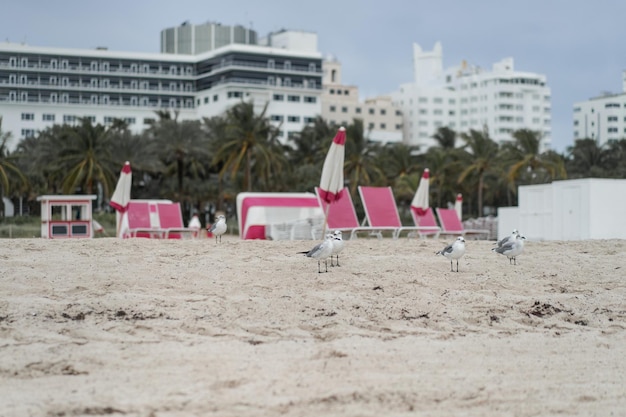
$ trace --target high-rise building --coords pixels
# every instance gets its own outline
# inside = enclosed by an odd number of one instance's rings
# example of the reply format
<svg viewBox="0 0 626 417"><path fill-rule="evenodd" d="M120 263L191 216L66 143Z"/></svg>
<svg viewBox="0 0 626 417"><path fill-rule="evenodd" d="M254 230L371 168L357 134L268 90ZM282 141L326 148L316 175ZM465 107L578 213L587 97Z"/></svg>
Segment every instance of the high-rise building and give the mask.
<svg viewBox="0 0 626 417"><path fill-rule="evenodd" d="M74 123L80 118L89 117L93 123L108 125L116 118L125 120L133 131L140 132L155 118L158 110L177 111L180 119L198 119L222 114L229 107L241 101L253 101L256 109L263 109L267 103L266 113L275 125L280 127L281 140L285 141L321 113L322 71L322 55L316 50L302 50L279 47L230 43L213 50L195 55L179 54L116 52L101 48L93 50L37 47L20 44L0 43L0 115L2 119L2 130L13 133L13 148L19 140L55 124ZM316 44L316 34L295 32L296 39L310 38L309 45ZM289 31L278 37L284 40L289 38Z"/></svg>
<svg viewBox="0 0 626 417"><path fill-rule="evenodd" d="M597 141L600 146L610 141L622 139L626 137L626 71L623 71L623 76L622 93L605 93L601 95L582 102L575 103L573 110L574 140L581 139L593 139Z"/></svg>
<svg viewBox="0 0 626 417"><path fill-rule="evenodd" d="M540 74L515 71L513 58L507 58L492 65L491 72L463 61L460 65L444 70L442 63L443 54L441 44L437 43L432 51L423 51L419 45L414 44L414 79L412 83L403 84L398 91L392 93L393 103L401 110L404 117L404 141L409 144L419 146L423 152L436 143L432 137L440 127L448 127L459 133L486 129L492 139L500 143L512 140L512 133L516 130L524 128L539 132L542 138L542 150L549 149L551 142L551 99L545 76Z"/></svg>

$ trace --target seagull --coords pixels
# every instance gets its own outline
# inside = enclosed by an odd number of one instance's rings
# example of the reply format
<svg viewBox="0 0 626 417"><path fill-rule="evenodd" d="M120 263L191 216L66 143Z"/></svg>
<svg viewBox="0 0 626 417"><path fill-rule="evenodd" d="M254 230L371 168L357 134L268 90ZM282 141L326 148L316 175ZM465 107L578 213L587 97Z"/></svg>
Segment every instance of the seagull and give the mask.
<svg viewBox="0 0 626 417"><path fill-rule="evenodd" d="M498 248L501 247L507 243L510 242L514 241L519 234L518 230L516 229L514 229L511 234L511 235L505 237L496 243L496 244Z"/></svg>
<svg viewBox="0 0 626 417"><path fill-rule="evenodd" d="M458 259L464 255L465 251L465 240L463 236L459 236L456 241L449 245L442 250L435 253L438 255L442 255L449 259L451 263L451 272L454 272L453 265L453 260L456 260L457 266L456 272L458 272Z"/></svg>
<svg viewBox="0 0 626 417"><path fill-rule="evenodd" d="M297 252L300 254L304 254L310 258L317 259L318 263L318 273L321 273L321 260L324 260L326 269L325 273L328 272L328 266L327 259L332 255L333 249L333 241L334 239L332 234L327 234L324 241L314 246L311 250L304 252Z"/></svg>
<svg viewBox="0 0 626 417"><path fill-rule="evenodd" d="M217 217L217 221L211 225L208 229L208 232L214 234L216 238L216 244L219 236L219 240L221 244L221 236L226 232L227 228L226 220L224 215L218 215Z"/></svg>
<svg viewBox="0 0 626 417"><path fill-rule="evenodd" d="M516 257L522 253L524 248L524 243L525 237L518 234L514 240L511 240L500 247L493 248L492 251L502 254L508 257L510 262L513 261L513 264L516 265Z"/></svg>
<svg viewBox="0 0 626 417"><path fill-rule="evenodd" d="M333 255L337 256L336 257L337 262L336 266L340 266L339 263L339 254L344 248L344 242L342 238L342 233L340 230L336 230L333 234L330 234L333 240L332 242L333 244L333 248L331 256L331 267L334 266L333 263Z"/></svg>

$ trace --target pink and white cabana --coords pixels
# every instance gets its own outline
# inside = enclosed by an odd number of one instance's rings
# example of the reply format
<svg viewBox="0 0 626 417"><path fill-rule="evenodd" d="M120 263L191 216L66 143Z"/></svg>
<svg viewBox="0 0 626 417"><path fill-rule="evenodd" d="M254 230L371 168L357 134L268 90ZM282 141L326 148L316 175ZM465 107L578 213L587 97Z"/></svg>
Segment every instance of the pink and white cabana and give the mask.
<svg viewBox="0 0 626 417"><path fill-rule="evenodd" d="M317 196L312 193L263 193L245 192L238 194L236 200L239 234L242 239L312 239L318 228L320 233L323 226L324 213L319 204Z"/></svg>
<svg viewBox="0 0 626 417"><path fill-rule="evenodd" d="M93 238L92 202L98 197L95 195L43 195L36 198L41 202L41 237L53 239L66 238Z"/></svg>

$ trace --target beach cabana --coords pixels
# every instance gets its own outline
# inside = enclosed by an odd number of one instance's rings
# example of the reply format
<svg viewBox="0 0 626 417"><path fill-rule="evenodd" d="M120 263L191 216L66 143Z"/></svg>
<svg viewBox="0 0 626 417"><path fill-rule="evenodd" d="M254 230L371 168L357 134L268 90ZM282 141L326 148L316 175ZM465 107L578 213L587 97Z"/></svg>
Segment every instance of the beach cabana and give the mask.
<svg viewBox="0 0 626 417"><path fill-rule="evenodd" d="M239 234L242 239L271 239L275 240L296 239L313 239L319 229L323 228L324 213L320 206L316 195L312 193L265 193L245 192L238 194L236 200Z"/></svg>

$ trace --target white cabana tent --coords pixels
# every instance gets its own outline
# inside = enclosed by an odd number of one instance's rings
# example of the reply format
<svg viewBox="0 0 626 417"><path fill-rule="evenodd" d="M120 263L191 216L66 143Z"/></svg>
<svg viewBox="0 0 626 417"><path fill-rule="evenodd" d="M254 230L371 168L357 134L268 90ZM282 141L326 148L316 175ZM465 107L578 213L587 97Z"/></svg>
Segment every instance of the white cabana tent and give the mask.
<svg viewBox="0 0 626 417"><path fill-rule="evenodd" d="M548 184L519 186L519 206L498 208L498 240L509 234L516 228L529 240L573 240L596 239L626 239L626 180L589 178L585 179L558 181Z"/></svg>

